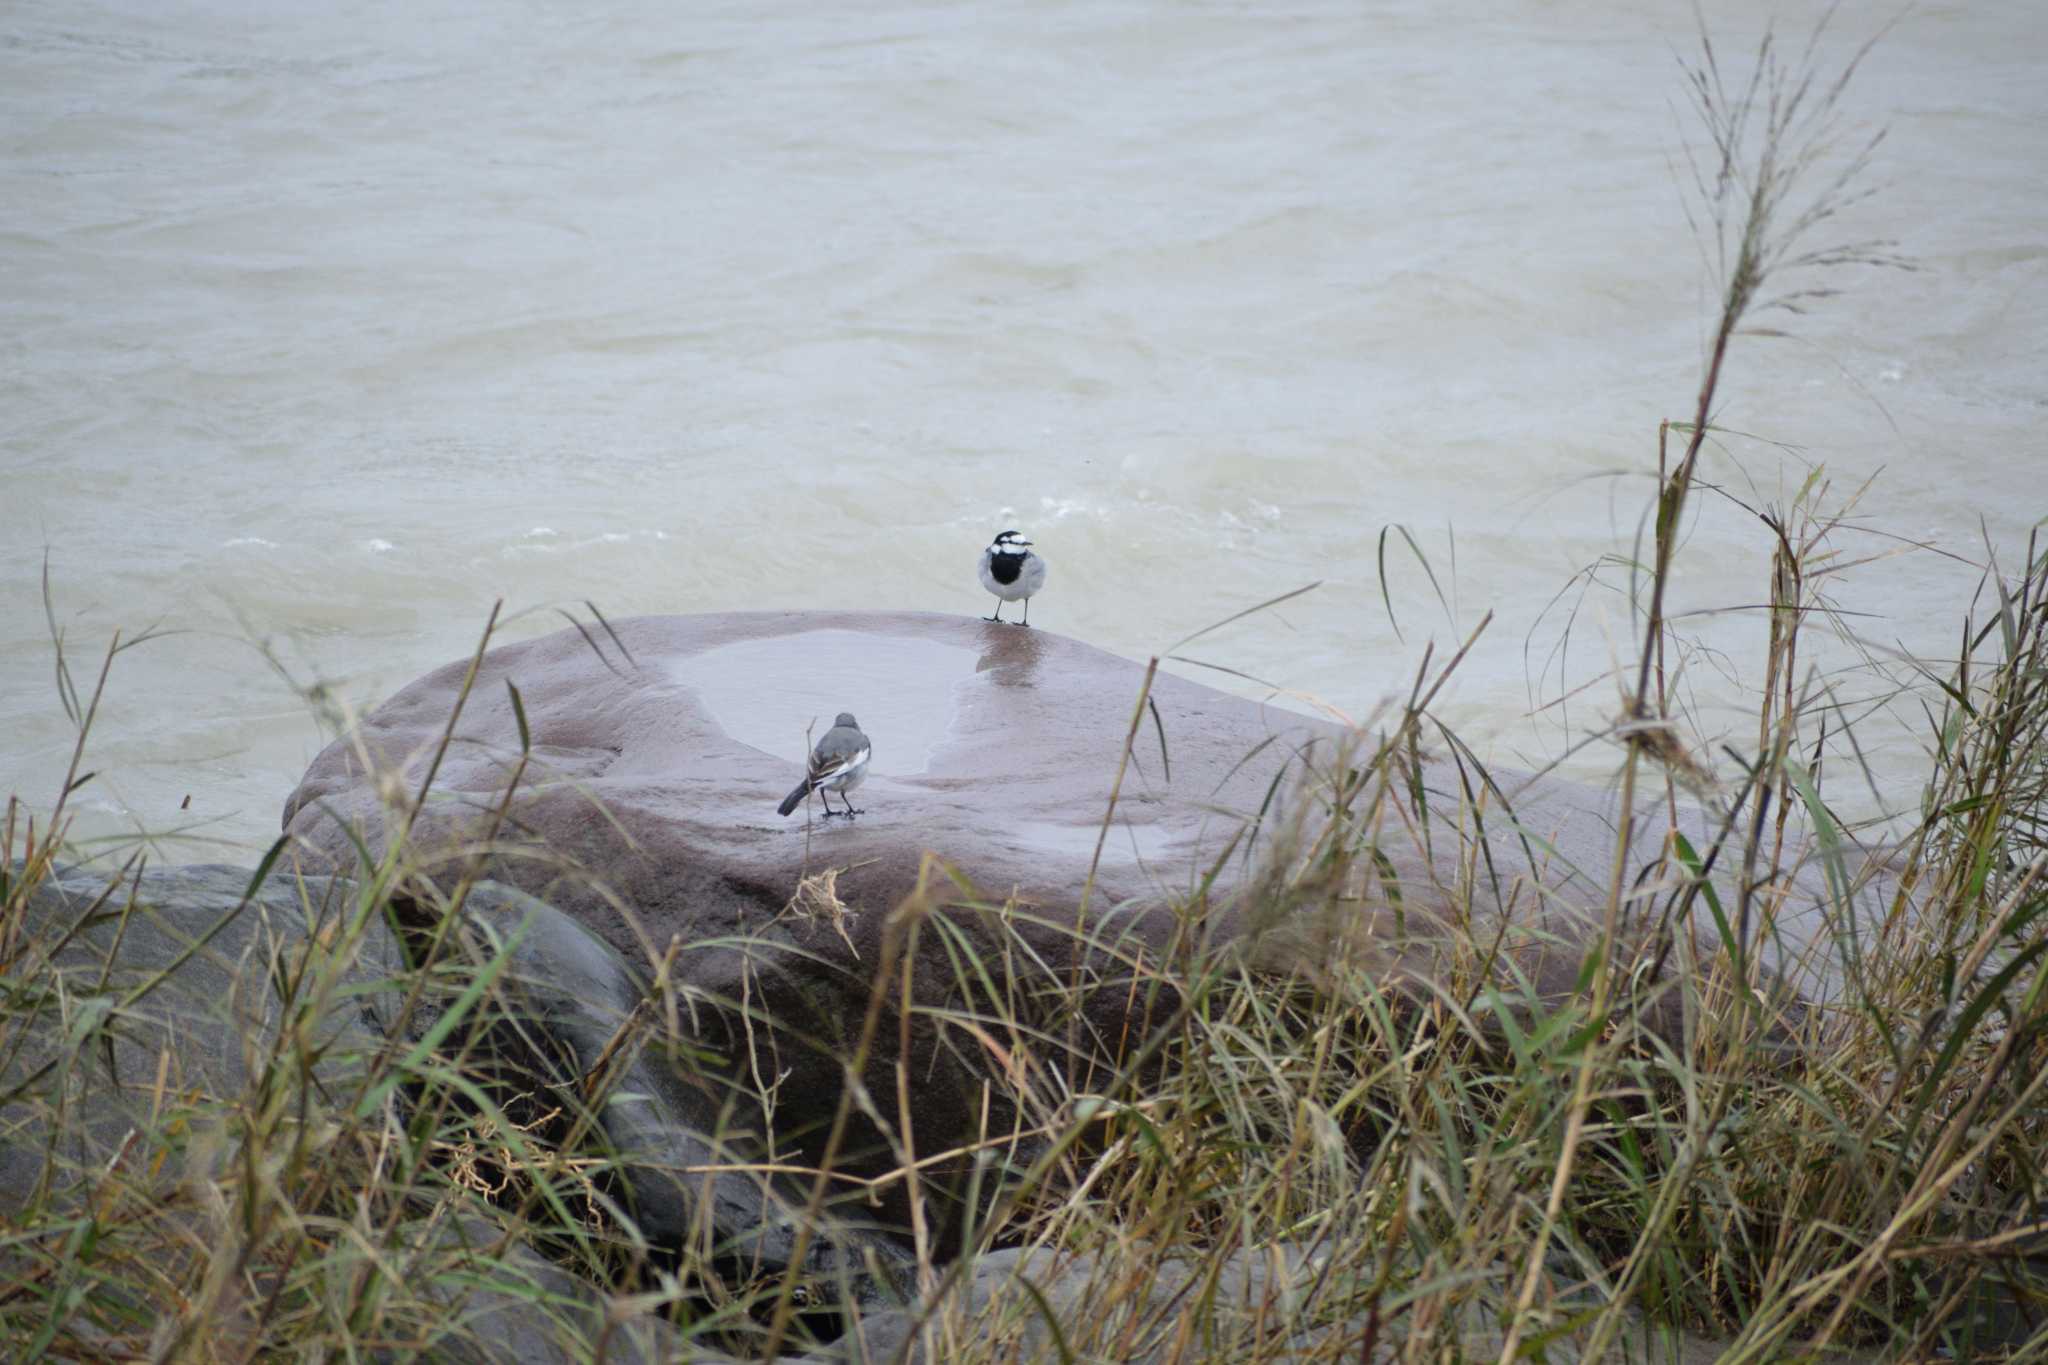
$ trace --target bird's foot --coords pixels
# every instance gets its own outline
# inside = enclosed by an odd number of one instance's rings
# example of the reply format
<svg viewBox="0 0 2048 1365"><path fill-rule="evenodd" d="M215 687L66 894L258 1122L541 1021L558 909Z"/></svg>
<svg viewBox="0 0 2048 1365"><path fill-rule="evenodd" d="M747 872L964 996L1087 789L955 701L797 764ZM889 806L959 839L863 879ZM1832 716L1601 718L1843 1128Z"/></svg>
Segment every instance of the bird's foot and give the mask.
<svg viewBox="0 0 2048 1365"><path fill-rule="evenodd" d="M850 820L854 817L865 813L864 808L852 808L850 807L838 813L843 815Z"/></svg>
<svg viewBox="0 0 2048 1365"><path fill-rule="evenodd" d="M989 617L979 618L987 622L1006 623L997 615L993 615Z"/></svg>

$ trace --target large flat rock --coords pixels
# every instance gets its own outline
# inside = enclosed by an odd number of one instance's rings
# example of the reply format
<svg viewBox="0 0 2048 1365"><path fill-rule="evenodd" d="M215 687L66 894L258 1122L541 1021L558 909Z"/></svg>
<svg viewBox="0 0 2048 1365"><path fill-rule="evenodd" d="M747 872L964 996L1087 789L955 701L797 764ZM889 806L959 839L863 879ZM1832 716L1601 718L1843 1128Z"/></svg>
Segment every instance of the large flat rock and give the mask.
<svg viewBox="0 0 2048 1365"><path fill-rule="evenodd" d="M1082 967L1112 982L1082 1010L1091 1055L1113 1052L1143 1030L1128 969L1168 950L1190 889L1214 872L1203 928L1234 935L1247 927L1237 893L1258 877L1258 905L1286 904L1295 923L1269 927L1306 964L1367 942L1391 971L1427 978L1461 942L1488 943L1541 991L1568 991L1610 894L1618 803L1612 792L1425 757L1375 821L1353 818L1340 837L1379 849L1344 879L1319 885L1305 831L1325 831L1342 758L1362 741L1338 726L1170 676L1158 677L1091 886L1090 867L1144 672L1139 665L1046 631L927 613L785 613L643 618L613 623L618 636L572 630L490 651L483 662L413 833L425 876L478 872L527 890L583 921L647 974L673 950L669 979L714 1005L703 1035L739 1072L783 1076L772 1124L816 1150L884 953L883 923L924 877L949 926L920 938L909 985L919 1009L900 1037L892 1021L880 1037L921 1060L904 1108L919 1151L970 1138L979 1122L986 1039L967 1041L939 1015L1013 1016ZM380 852L440 742L469 666L463 660L408 685L317 758L284 813L308 866L346 870L357 840ZM1796 838L1791 857L1752 870L1752 933L1767 963L1796 978L1800 958L1826 939L1826 877ZM806 740L851 709L875 744L858 821L780 818L775 806L801 774ZM1683 878L1664 858L1665 793L1656 780L1643 783L1644 835L1624 870L1630 922L1652 923ZM843 915L790 904L801 880L829 871ZM515 793L505 791L521 752L510 683L523 699L532 754ZM1720 903L1737 913L1739 860L1731 854L1714 869ZM960 944L988 950L1001 969L976 982L962 966ZM1718 833L1708 816L1679 807L1679 822L1701 849ZM871 1096L903 1098L892 1072L877 1060L867 1073ZM1824 960L1802 979L1823 994L1841 975ZM744 1018L771 1019L783 1033L765 1046ZM1073 951L1084 887L1091 949ZM887 1134L868 1130L867 1149L886 1167ZM1860 894L1874 908L1890 893L1880 879ZM1863 878L1875 867L1859 857L1837 870Z"/></svg>
<svg viewBox="0 0 2048 1365"><path fill-rule="evenodd" d="M1080 902L1143 675L1140 665L1049 632L936 614L774 612L643 618L614 623L623 653L604 632L568 630L487 654L415 834L423 846L455 851L500 805L520 744L507 682L521 692L533 754L489 873L582 916L630 956L764 929L805 875L834 868L855 941L916 885L925 853L938 852L986 897L1069 915ZM1334 724L1162 673L1151 690L1158 718L1145 717L1089 897L1097 913L1123 906L1133 919L1188 893L1228 850L1210 899L1222 903L1250 864L1241 833L1264 811L1261 839L1281 822L1275 812L1314 804L1294 784L1311 766L1326 772L1353 736ZM1425 757L1405 824L1372 830L1393 876L1358 893L1355 913L1369 918L1401 899L1404 921L1471 908L1510 918L1517 939L1575 945L1608 898L1619 804L1612 791ZM468 666L458 660L404 688L319 755L285 806L284 821L310 861L347 865L353 858L344 823L381 851L392 797L413 790L445 727ZM801 774L807 727L820 734L839 710L854 710L876 746L857 821L778 818L775 804ZM1777 917L1781 966L1826 937L1814 910L1826 887L1797 823L1775 882L1791 889ZM1651 903L1669 817L1661 782L1644 782L1643 829L1627 874L1638 907ZM1707 816L1680 806L1679 823L1702 849L1719 833ZM1721 868L1724 903L1741 899L1731 871ZM1470 857L1476 811L1487 858ZM403 774L401 784L379 783L372 771Z"/></svg>
<svg viewBox="0 0 2048 1365"><path fill-rule="evenodd" d="M756 928L762 907L779 910L805 872L840 866L839 894L858 907L890 904L914 886L925 850L942 852L993 897L1071 908L1085 879L1141 678L1128 661L1045 631L932 614L739 613L614 622L631 663L598 631L604 660L576 630L496 650L487 657L435 790L469 799L469 809L431 809L422 829L429 838L465 823L500 797L519 745L507 681L522 693L535 751L519 821L533 837L584 859L663 939ZM1095 902L1160 901L1230 841L1241 813L1258 808L1278 762L1235 767L1269 735L1295 740L1329 731L1307 719L1165 676L1154 689L1168 744L1164 761L1149 719L1098 874ZM808 725L820 735L838 710L853 710L876 746L855 822L778 817L775 805L801 775ZM284 823L309 849L347 857L334 815L377 836L384 826L381 796L354 744L338 742L320 754L287 804ZM442 730L467 666L456 662L410 685L366 718L360 738L374 765L402 766L410 783ZM558 905L595 905L592 893L556 883Z"/></svg>

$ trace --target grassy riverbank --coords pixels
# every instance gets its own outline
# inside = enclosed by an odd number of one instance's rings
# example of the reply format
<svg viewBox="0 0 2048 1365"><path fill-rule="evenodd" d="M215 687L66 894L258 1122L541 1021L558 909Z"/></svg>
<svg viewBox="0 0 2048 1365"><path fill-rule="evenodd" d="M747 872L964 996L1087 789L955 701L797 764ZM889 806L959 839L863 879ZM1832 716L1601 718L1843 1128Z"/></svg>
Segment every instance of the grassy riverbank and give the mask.
<svg viewBox="0 0 2048 1365"><path fill-rule="evenodd" d="M1091 1303L1143 1303L1147 1286L1195 1281L1150 1321L1068 1312L1059 1331L1071 1359L1115 1357L1156 1333L1202 1359L1496 1358L1505 1349L1679 1359L1682 1326L1744 1361L1856 1352L1983 1359L2039 1353L2048 1238L2037 1181L2048 1157L2048 836L2048 556L1990 582L1961 629L1965 659L1939 680L1922 825L1889 858L1904 895L1875 923L1849 914L1851 845L1800 760L1816 707L1765 713L1771 746L1734 786L1709 791L1723 837L1704 846L1668 844L1667 876L1628 888L1569 999L1532 996L1482 933L1455 929L1430 978L1387 976L1369 945L1300 930L1344 922L1387 845L1416 815L1403 754L1429 721L1417 708L1311 782L1257 889L1255 946L1190 937L1169 968L1137 966L1181 1002L1154 1036L1129 1039L1127 1067L1078 1087L1038 1000L1027 1013L963 982L979 1009L947 1021L988 1041L997 1105L1022 1119L960 1152L924 1152L882 1184L909 1189L914 1221L951 1216L922 1201L917 1172L968 1159L986 1174L968 1243L1054 1249L1088 1268ZM598 1347L526 1246L615 1295L615 1314L670 1317L699 1342L743 1356L837 1326L795 1310L835 1294L806 1276L738 1276L713 1247L650 1247L618 1213L613 1157L592 1140L617 1072L535 1092L490 1081L503 952L450 935L464 888L438 903L393 897L411 870L402 839L351 888L297 886L323 933L240 960L272 1022L244 1028L243 1085L212 1096L176 1084L195 1058L149 1026L158 981L56 979L49 958L89 918L125 924L137 858L104 873L100 900L30 935L22 915L62 849L63 803L39 820L16 801L0 835L6 867L0 1044L10 1185L29 1194L0 1237L0 1336L38 1358L222 1358L456 1341L479 1329L443 1309L479 1282L556 1309L568 1338ZM1739 864L1766 887L1785 807L1810 824L1843 907L1832 953L1848 988L1828 1008L1789 1011L1756 961L1770 898L1734 904L1689 870ZM347 1058L324 1020L358 992L362 945L397 919L418 956L389 986L406 1003L386 1045ZM1014 1295L994 1308L954 1301L930 1316L955 1359L1001 1359L1004 1334L1044 1333L1034 1301ZM149 1119L81 1145L48 1137L91 1106L96 1063L119 1046L153 1048L122 1079ZM619 1024L619 1046L691 1054L690 1009L667 988ZM1286 1292L1258 1310L1204 1298L1204 1268L1226 1284L1260 1253L1292 1268ZM1655 730L1625 759L1648 785L1698 767ZM931 1224L898 1289L939 1290L975 1264L938 1258ZM882 961L865 1051L895 1056L895 963ZM935 907L914 900L897 909L898 948ZM1803 617L1790 606L1771 636L1789 655ZM270 892L296 884L267 864Z"/></svg>

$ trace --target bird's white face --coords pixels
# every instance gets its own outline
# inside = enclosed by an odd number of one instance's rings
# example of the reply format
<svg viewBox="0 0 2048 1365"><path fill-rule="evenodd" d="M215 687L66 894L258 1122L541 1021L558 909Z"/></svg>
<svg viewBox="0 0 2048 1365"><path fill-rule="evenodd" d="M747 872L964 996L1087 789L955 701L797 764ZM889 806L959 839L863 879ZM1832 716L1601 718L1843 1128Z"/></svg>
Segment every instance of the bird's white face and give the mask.
<svg viewBox="0 0 2048 1365"><path fill-rule="evenodd" d="M1000 554L1024 554L1034 542L1023 538L1014 531L1005 531L997 536L990 548L992 552Z"/></svg>

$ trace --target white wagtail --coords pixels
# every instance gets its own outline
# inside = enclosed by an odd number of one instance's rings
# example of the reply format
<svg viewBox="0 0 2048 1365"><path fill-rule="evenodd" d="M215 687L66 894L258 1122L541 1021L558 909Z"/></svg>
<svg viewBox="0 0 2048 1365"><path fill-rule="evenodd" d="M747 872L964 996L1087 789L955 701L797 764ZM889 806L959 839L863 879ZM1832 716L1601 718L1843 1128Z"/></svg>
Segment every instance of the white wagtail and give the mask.
<svg viewBox="0 0 2048 1365"><path fill-rule="evenodd" d="M979 564L979 579L985 589L999 599L995 614L985 620L1000 622L1001 603L1024 600L1024 619L1015 623L1028 626L1028 602L1045 584L1047 573L1045 561L1029 548L1034 542L1023 539L1015 530L1007 530L1000 533L982 555Z"/></svg>
<svg viewBox="0 0 2048 1365"><path fill-rule="evenodd" d="M780 804L779 813L786 817L816 789L825 805L825 816L844 815L849 819L862 812L853 808L848 793L863 781L872 746L851 712L842 712L811 752L806 776ZM845 811L835 811L824 794L837 791L847 803Z"/></svg>

